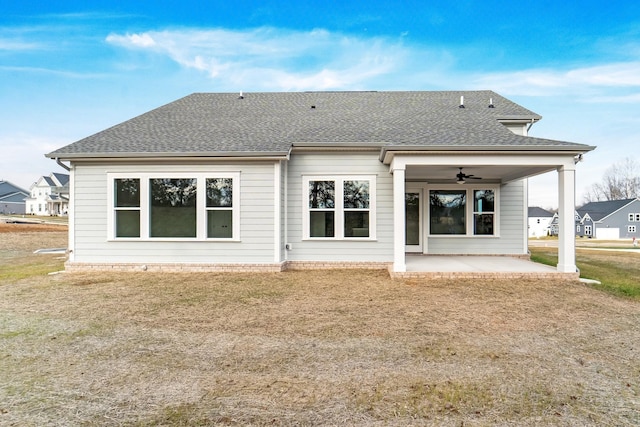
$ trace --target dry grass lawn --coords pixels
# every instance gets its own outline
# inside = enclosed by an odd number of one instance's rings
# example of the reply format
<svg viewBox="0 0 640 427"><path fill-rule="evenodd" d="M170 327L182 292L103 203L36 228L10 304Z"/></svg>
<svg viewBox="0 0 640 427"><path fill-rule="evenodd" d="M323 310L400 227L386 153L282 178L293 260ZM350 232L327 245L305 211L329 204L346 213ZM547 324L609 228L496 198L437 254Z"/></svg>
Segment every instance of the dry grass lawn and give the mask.
<svg viewBox="0 0 640 427"><path fill-rule="evenodd" d="M625 426L640 425L640 303L615 297L577 283L526 281L392 281L386 272L348 271L310 271L275 274L76 274L0 276L0 424L22 426L65 425L186 425L403 425L488 426L496 425ZM65 233L12 232L0 234L1 274L7 263L24 263L26 272L39 262L57 271L63 262L54 255L31 255L34 248L64 246Z"/></svg>

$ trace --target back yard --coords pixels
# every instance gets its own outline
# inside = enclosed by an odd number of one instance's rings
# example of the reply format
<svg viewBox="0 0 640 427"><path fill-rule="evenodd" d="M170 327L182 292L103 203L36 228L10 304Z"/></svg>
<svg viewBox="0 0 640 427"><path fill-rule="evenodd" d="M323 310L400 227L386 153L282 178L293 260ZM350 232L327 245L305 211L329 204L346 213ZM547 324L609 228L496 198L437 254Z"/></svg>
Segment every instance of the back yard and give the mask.
<svg viewBox="0 0 640 427"><path fill-rule="evenodd" d="M620 297L578 283L527 281L449 281L391 280L386 272L336 271L291 272L276 274L45 274L63 269L61 255L33 255L35 248L66 246L66 235L63 231L30 230L15 227L0 233L0 425L137 425L449 425L453 426L538 425L639 425L640 417L640 304L637 299Z"/></svg>

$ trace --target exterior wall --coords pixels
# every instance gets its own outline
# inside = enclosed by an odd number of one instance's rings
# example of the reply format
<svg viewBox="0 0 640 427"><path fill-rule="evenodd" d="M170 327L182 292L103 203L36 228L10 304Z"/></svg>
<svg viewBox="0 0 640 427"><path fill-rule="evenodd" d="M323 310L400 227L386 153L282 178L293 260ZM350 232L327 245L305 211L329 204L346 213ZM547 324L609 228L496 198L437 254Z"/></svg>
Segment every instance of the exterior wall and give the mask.
<svg viewBox="0 0 640 427"><path fill-rule="evenodd" d="M440 254L501 255L522 255L528 253L525 240L527 223L523 214L526 210L526 183L524 180L510 183L500 187L499 210L499 237L433 236L427 237L427 254Z"/></svg>
<svg viewBox="0 0 640 427"><path fill-rule="evenodd" d="M576 236L581 237L585 237L590 238L595 236L594 231L595 229L593 220L589 216L585 216L582 220L576 223ZM587 235L588 227L591 227L591 233Z"/></svg>
<svg viewBox="0 0 640 427"><path fill-rule="evenodd" d="M393 232L392 177L387 167L378 160L379 150L369 152L346 152L318 153L294 151L288 165L287 215L288 219L287 240L291 248L287 253L287 259L291 261L364 262L393 262ZM303 203L308 203L308 199L303 200L302 183L303 175L359 175L376 175L376 240L371 241L359 240L317 240L303 239Z"/></svg>
<svg viewBox="0 0 640 427"><path fill-rule="evenodd" d="M74 252L72 256L73 263L104 264L152 264L159 263L176 264L185 263L206 264L210 263L233 264L273 264L276 258L274 251L275 243L274 162L251 162L231 164L222 163L153 165L141 164L111 165L87 163L74 165L72 188L74 203L72 241L70 246ZM240 172L240 241L203 241L187 240L183 241L153 240L126 241L109 239L107 231L108 211L108 190L107 173L129 173L133 174L161 172L169 177L173 173L193 173Z"/></svg>
<svg viewBox="0 0 640 427"><path fill-rule="evenodd" d="M528 220L528 236L536 238L537 237L543 237L549 235L550 231L549 229L552 221L552 217L529 217Z"/></svg>
<svg viewBox="0 0 640 427"><path fill-rule="evenodd" d="M24 195L20 194L16 197L12 197L11 200L5 199L0 201L0 214L25 214L25 203L23 202L13 200L19 198L24 198Z"/></svg>

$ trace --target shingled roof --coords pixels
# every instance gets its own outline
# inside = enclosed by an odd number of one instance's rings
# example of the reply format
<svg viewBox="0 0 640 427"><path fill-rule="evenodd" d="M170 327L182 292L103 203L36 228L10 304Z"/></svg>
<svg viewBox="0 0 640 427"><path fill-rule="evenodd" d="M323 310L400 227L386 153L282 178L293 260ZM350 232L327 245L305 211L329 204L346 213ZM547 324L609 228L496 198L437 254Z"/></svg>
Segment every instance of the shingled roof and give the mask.
<svg viewBox="0 0 640 427"><path fill-rule="evenodd" d="M593 148L585 145L553 140L520 136L509 131L500 121L538 121L540 116L491 91L454 91L420 92L312 92L231 94L227 93L195 93L49 153L47 157L64 159L102 157L215 156L285 156L293 146L314 144L369 145L386 148L455 149L481 148L567 151ZM464 108L460 108L460 96L464 96Z"/></svg>

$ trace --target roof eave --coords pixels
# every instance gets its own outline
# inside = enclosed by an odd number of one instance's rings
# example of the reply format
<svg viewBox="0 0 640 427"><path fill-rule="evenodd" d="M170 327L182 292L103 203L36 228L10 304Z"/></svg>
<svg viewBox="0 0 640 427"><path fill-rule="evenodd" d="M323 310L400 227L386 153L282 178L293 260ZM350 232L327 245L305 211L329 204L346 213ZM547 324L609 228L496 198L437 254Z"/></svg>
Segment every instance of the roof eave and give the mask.
<svg viewBox="0 0 640 427"><path fill-rule="evenodd" d="M395 154L412 154L420 152L428 152L433 153L444 152L448 153L453 152L517 152L554 153L552 154L562 153L576 155L582 154L594 150L596 146L580 145L565 145L557 146L553 145L527 146L482 145L469 145L465 146L455 145L434 145L430 146L384 146L381 150L379 160L388 165Z"/></svg>
<svg viewBox="0 0 640 427"><path fill-rule="evenodd" d="M175 159L216 158L227 159L236 158L259 159L263 160L270 159L288 159L290 151L248 151L244 152L238 151L216 152L190 152L186 153L164 152L119 152L115 153L111 152L81 153L61 153L53 152L45 154L45 157L52 159L57 159L69 161L76 160L104 160L108 159L121 160L129 160L167 159L170 158Z"/></svg>

